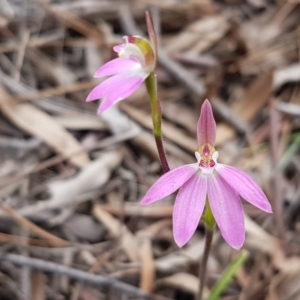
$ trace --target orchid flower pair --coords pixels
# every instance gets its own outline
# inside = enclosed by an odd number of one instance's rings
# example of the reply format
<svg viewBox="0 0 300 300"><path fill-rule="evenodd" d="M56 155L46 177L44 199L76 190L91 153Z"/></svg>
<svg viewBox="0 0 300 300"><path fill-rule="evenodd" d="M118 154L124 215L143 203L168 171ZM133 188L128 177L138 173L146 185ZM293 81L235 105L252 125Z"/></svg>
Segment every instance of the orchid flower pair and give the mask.
<svg viewBox="0 0 300 300"><path fill-rule="evenodd" d="M195 152L197 163L185 165L174 169L166 173L156 181L143 198L141 204L145 205L153 203L171 194L179 189L174 205L173 220L173 231L175 241L180 248L187 243L196 230L208 199L213 215L222 235L229 245L236 249L240 249L244 243L245 235L244 217L241 198L268 213L272 212L271 205L262 190L248 174L234 167L218 163L218 152L214 149L216 138L216 125L209 100L205 100L202 106L197 131L199 149ZM126 38L126 43L113 47L120 56L104 65L96 72L95 77L111 76L91 91L86 101L104 98L98 112L102 112L117 102L126 98L142 85L143 81L153 72L155 65L155 53L147 40L133 35Z"/></svg>

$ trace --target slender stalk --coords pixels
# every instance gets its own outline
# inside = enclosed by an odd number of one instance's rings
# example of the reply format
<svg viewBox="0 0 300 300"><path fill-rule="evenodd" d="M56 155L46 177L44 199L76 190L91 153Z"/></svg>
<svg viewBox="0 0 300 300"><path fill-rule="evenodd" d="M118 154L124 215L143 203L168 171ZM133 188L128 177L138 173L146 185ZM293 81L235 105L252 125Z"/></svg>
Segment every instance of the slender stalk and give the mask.
<svg viewBox="0 0 300 300"><path fill-rule="evenodd" d="M213 230L207 229L205 241L205 246L203 255L201 263L199 267L199 291L198 295L197 300L202 300L203 290L204 289L206 276L207 264L210 252L213 236Z"/></svg>
<svg viewBox="0 0 300 300"><path fill-rule="evenodd" d="M150 97L150 100L152 112L153 132L160 160L164 173L168 172L170 169L167 160L163 144L162 137L161 121L162 117L161 113L161 109L159 101L157 97L157 91L156 78L154 73L152 71L146 80L146 85L148 93Z"/></svg>

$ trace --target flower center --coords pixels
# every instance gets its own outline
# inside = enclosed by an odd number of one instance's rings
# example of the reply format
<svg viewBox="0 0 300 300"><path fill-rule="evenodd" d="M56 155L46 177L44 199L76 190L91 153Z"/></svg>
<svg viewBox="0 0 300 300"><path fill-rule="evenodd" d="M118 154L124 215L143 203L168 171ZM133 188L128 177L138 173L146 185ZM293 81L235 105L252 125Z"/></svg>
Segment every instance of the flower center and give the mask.
<svg viewBox="0 0 300 300"><path fill-rule="evenodd" d="M200 161L199 166L206 168L211 168L215 166L215 163L212 157L212 155L215 151L215 149L211 146L208 144L204 144L203 146L199 148L198 152L199 152L201 156L201 160Z"/></svg>
<svg viewBox="0 0 300 300"><path fill-rule="evenodd" d="M218 153L210 144L206 143L198 149L195 154L198 161L198 164L204 174L208 174L212 173L217 162Z"/></svg>

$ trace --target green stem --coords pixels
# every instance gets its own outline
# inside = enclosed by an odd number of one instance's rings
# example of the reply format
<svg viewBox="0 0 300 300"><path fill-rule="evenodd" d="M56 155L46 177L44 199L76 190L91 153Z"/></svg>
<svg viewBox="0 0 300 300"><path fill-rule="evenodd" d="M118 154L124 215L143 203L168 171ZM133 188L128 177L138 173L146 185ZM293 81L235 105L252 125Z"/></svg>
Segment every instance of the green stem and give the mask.
<svg viewBox="0 0 300 300"><path fill-rule="evenodd" d="M156 77L154 73L153 72L147 77L146 81L146 85L148 93L150 97L151 108L152 112L153 132L155 139L156 144L158 151L159 156L164 173L168 172L170 169L167 160L163 144L162 137L161 119L162 119L161 109L159 101L157 97L157 92Z"/></svg>
<svg viewBox="0 0 300 300"><path fill-rule="evenodd" d="M199 291L198 295L197 300L202 300L203 291L205 284L206 276L207 264L210 252L213 236L213 230L209 230L207 227L207 230L205 238L205 246L203 255L201 263L199 267Z"/></svg>
<svg viewBox="0 0 300 300"><path fill-rule="evenodd" d="M222 276L217 282L213 288L209 297L207 300L215 300L219 299L220 296L227 287L231 281L233 277L240 268L247 260L249 256L249 254L246 250L242 250L231 264L227 267L222 275Z"/></svg>

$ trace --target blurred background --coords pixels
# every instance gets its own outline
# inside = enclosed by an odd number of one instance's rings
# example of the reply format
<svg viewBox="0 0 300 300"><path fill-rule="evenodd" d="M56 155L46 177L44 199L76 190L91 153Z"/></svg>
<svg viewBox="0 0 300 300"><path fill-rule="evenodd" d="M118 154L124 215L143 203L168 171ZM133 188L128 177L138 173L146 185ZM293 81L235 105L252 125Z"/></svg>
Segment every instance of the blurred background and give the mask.
<svg viewBox="0 0 300 300"><path fill-rule="evenodd" d="M139 202L147 190L162 173L153 137L149 101L144 86L126 100L101 115L96 114L98 103L85 103L86 95L102 80L92 78L95 71L103 64L117 55L111 50L114 45L122 43L124 34L145 34L145 10L151 11L160 45L157 69L158 87L163 113L164 142L171 168L195 161L194 152L197 148L196 126L202 102L208 97L212 103L217 123L217 147L220 162L233 165L250 173L264 190L273 206L274 214L269 215L243 202L246 216L246 241L243 248L249 257L219 298L225 300L300 300L300 294L300 185L300 161L299 157L300 137L300 2L296 0L285 1L259 0L118 0L0 0L0 300L31 299L35 300L158 299L193 300L198 290L198 268L204 245L204 227L200 224L196 233L186 246L179 250L174 242L172 232L173 195L154 205L140 207ZM237 256L237 252L229 247L217 231L214 238L205 290L205 298L227 266Z"/></svg>

